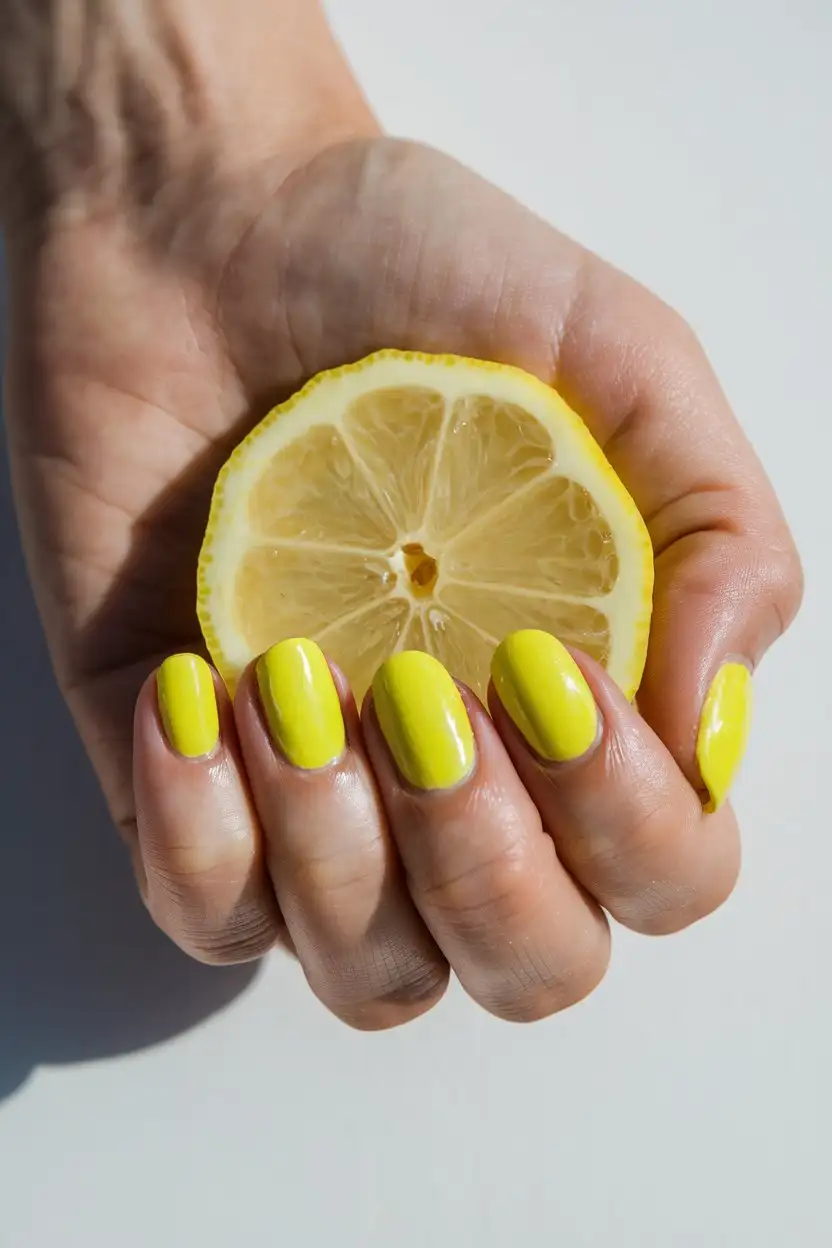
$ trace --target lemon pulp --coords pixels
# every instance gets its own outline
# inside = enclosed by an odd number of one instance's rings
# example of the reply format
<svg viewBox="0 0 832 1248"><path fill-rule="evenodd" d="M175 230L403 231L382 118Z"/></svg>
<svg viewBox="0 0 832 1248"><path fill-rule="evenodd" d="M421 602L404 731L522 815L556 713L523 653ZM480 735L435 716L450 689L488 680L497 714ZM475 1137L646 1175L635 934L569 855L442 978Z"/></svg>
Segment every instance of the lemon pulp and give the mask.
<svg viewBox="0 0 832 1248"><path fill-rule="evenodd" d="M427 650L483 697L494 648L507 633L523 627L543 628L603 663L629 697L635 692L643 670L651 609L653 566L649 535L633 502L583 423L554 390L516 368L455 357L387 351L321 375L263 420L234 452L217 481L198 571L198 613L211 657L231 688L248 662L281 638L300 635L312 638L343 668L360 700L383 659L401 648Z"/></svg>

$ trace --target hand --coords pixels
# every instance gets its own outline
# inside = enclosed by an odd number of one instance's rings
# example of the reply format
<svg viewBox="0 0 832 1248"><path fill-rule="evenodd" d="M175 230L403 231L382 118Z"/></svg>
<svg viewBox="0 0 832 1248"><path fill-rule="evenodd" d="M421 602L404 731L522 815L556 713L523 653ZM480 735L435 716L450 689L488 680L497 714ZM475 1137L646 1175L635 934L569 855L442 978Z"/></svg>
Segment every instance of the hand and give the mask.
<svg viewBox="0 0 832 1248"><path fill-rule="evenodd" d="M799 562L776 500L690 329L657 299L449 159L426 149L381 138L356 92L329 117L314 120L291 142L256 135L249 152L223 138L212 152L178 148L168 164L143 156L110 186L62 196L35 239L11 228L10 433L23 536L58 676L134 861L149 912L182 948L208 962L257 958L278 941L294 948L313 990L338 1017L365 1029L406 1022L439 1000L451 967L476 1001L506 1019L534 1019L576 1002L603 978L610 944L606 913L639 932L674 932L713 910L731 892L739 865L738 831L726 794L739 760L747 692L744 677L792 619L802 593ZM467 354L515 363L556 386L584 417L647 519L656 554L655 622L637 712L583 655L575 672L556 643L539 640L535 654L505 655L489 716L440 669L421 673L430 749L402 740L396 717L414 674L394 671L359 715L339 671L314 665L332 762L307 771L269 698L295 670L296 652L279 651L272 684L246 672L233 707L217 679L189 659L156 670L170 653L202 651L194 610L194 573L212 482L230 449L271 403L320 370L386 346ZM531 726L513 711L512 684L531 680L540 698ZM192 759L195 723L208 753Z"/></svg>

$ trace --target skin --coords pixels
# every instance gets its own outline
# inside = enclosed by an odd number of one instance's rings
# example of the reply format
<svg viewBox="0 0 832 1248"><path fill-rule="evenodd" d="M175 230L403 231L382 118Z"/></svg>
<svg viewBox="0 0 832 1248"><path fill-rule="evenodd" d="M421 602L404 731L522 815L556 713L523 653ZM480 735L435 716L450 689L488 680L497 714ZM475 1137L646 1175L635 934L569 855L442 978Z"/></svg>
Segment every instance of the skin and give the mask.
<svg viewBox="0 0 832 1248"><path fill-rule="evenodd" d="M728 657L755 666L792 619L802 597L800 564L776 498L689 327L654 296L446 156L383 136L313 2L250 3L244 22L227 0L147 0L146 4L0 0L0 200L10 276L7 416L22 537L59 682L133 860L149 914L184 949L204 962L246 961L281 943L295 951L314 993L342 1020L368 1030L406 1022L439 1001L451 969L480 1005L505 1019L537 1019L580 1000L602 980L609 954L608 915L641 933L672 933L709 913L729 895L739 871L739 837L730 804L705 817L694 745L709 682ZM345 757L323 772L300 773L270 743L252 672L245 674L233 706L217 679L222 741L208 760L182 760L162 733L153 672L168 653L203 649L195 619L194 571L213 481L230 450L270 406L317 372L387 346L473 355L519 365L556 386L583 416L646 517L656 553L655 623L637 712L589 659L576 655L598 705L602 732L590 753L572 764L545 764L527 747L492 691L490 714L464 693L478 748L474 774L451 792L416 793L399 778L369 700L360 712L336 670L349 737Z"/></svg>

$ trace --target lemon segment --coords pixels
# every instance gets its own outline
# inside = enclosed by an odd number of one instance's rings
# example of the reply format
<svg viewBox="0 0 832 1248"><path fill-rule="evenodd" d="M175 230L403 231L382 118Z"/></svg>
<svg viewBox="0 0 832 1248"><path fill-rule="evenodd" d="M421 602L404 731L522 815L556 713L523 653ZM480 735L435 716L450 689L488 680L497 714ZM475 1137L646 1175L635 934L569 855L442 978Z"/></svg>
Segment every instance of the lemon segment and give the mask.
<svg viewBox="0 0 832 1248"><path fill-rule="evenodd" d="M360 701L383 660L401 649L428 651L483 698L493 652L505 635L521 628L543 629L601 662L629 697L635 693L644 668L652 602L653 564L650 539L639 511L582 421L552 388L516 368L458 357L386 351L320 375L261 422L235 450L217 480L198 570L198 615L212 659L232 690L246 664L280 640L300 635L314 640L345 670Z"/></svg>

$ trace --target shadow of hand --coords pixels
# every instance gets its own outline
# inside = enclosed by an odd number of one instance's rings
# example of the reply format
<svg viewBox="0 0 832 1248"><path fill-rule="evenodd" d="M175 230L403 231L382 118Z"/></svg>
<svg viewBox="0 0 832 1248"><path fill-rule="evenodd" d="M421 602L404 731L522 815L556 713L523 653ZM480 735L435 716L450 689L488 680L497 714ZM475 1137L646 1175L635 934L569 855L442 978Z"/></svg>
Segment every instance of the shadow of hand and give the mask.
<svg viewBox="0 0 832 1248"><path fill-rule="evenodd" d="M0 738L3 743L3 869L0 875L0 1100L18 1088L38 1065L79 1061L130 1052L173 1036L228 1004L253 981L256 964L214 969L191 961L153 927L139 900L128 861L53 678L21 557L10 495L5 447L0 439L0 650L3 661L4 696L0 701Z"/></svg>

